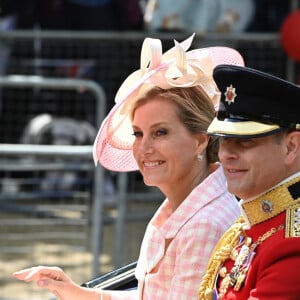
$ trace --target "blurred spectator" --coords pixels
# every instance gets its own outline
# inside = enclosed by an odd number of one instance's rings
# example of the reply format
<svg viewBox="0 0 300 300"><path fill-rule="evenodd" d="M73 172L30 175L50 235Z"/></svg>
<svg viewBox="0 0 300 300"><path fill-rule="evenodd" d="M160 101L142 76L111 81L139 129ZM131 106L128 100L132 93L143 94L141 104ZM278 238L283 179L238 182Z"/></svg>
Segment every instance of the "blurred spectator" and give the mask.
<svg viewBox="0 0 300 300"><path fill-rule="evenodd" d="M244 32L247 28L254 16L254 9L255 9L254 5L253 0L242 0L244 1L236 0L221 0L222 7L220 15L212 31L219 32Z"/></svg>
<svg viewBox="0 0 300 300"><path fill-rule="evenodd" d="M145 11L144 19L146 27L149 31L208 31L215 26L216 21L220 14L221 7L220 0L206 0L202 1L196 0L148 0Z"/></svg>
<svg viewBox="0 0 300 300"><path fill-rule="evenodd" d="M64 17L64 29L83 30L138 30L142 29L143 23L143 15L139 0L125 0L127 1L119 0L62 0Z"/></svg>
<svg viewBox="0 0 300 300"><path fill-rule="evenodd" d="M180 0L148 0L145 10L144 20L146 28L150 31L180 31L209 32L243 32L253 16L253 4L252 0L188 0L184 1Z"/></svg>
<svg viewBox="0 0 300 300"><path fill-rule="evenodd" d="M16 29L32 29L37 25L42 28L49 29L57 29L61 27L62 15L62 11L61 0L53 0L49 1L37 0L0 0L1 15L14 15L16 19Z"/></svg>
<svg viewBox="0 0 300 300"><path fill-rule="evenodd" d="M12 14L16 16L17 20L16 28L21 29L30 29L37 26L43 29L91 30L140 30L143 26L143 17L142 8L139 0L52 0L48 1L42 0L0 0L1 15L5 15Z"/></svg>

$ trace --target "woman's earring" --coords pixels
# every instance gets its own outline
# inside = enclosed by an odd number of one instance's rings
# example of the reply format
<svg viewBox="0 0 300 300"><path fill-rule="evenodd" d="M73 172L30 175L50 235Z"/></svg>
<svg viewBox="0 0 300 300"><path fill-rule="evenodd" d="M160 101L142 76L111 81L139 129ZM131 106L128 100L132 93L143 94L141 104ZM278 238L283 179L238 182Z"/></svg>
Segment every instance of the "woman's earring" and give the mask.
<svg viewBox="0 0 300 300"><path fill-rule="evenodd" d="M204 160L203 159L203 154L200 153L200 151L197 155L197 159L200 161Z"/></svg>

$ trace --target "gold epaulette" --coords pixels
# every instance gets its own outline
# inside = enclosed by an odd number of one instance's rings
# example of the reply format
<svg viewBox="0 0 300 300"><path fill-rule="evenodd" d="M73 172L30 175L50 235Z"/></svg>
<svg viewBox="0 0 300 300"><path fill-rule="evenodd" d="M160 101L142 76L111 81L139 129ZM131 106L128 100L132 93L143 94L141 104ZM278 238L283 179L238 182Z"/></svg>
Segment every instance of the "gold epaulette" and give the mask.
<svg viewBox="0 0 300 300"><path fill-rule="evenodd" d="M300 201L297 201L294 205L288 208L286 212L286 230L285 235L287 238L292 237L300 237Z"/></svg>
<svg viewBox="0 0 300 300"><path fill-rule="evenodd" d="M236 247L239 241L240 236L243 234L243 228L245 224L243 217L238 218L232 226L228 229L219 241L215 248L213 253L208 263L207 269L205 274L200 285L199 292L199 300L213 300L214 287L217 276L220 268L225 261L230 258L230 255L234 247Z"/></svg>

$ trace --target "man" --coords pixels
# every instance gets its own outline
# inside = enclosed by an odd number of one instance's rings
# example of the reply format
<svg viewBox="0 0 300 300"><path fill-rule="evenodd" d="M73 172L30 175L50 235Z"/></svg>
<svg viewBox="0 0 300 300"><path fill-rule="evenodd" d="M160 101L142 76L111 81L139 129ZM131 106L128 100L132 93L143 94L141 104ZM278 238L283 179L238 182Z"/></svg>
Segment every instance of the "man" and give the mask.
<svg viewBox="0 0 300 300"><path fill-rule="evenodd" d="M206 274L200 286L199 299L241 300L246 299L281 300L286 299L293 300L300 299L300 123L300 87L278 78L249 68L225 65L221 65L214 69L214 78L221 93L221 98L217 116L207 130L210 135L220 136L220 144L219 157L225 171L229 191L239 197L242 216L224 235L219 242L209 262Z"/></svg>

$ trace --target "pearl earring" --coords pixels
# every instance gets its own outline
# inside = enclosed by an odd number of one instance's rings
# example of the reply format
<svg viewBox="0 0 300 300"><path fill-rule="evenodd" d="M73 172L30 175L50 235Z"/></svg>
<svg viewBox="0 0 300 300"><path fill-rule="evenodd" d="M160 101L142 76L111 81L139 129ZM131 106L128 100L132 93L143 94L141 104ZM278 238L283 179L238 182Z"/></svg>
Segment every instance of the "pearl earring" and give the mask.
<svg viewBox="0 0 300 300"><path fill-rule="evenodd" d="M203 154L200 153L200 151L197 155L197 159L200 161L204 160L203 159Z"/></svg>

